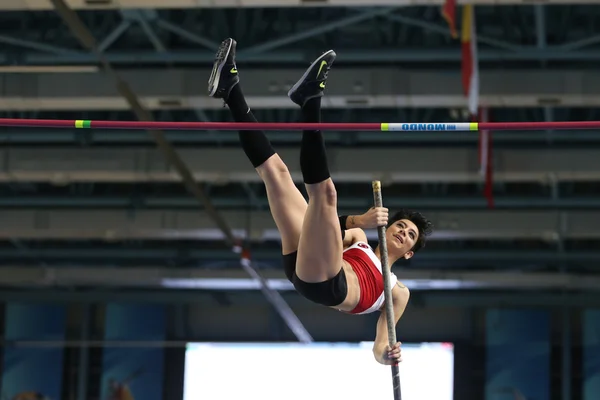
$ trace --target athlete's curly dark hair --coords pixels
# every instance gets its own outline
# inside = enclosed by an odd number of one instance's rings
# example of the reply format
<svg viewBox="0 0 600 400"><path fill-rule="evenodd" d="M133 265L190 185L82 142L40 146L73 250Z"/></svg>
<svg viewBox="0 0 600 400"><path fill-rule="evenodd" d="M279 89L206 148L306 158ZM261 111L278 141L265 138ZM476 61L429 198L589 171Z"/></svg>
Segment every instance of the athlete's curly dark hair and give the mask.
<svg viewBox="0 0 600 400"><path fill-rule="evenodd" d="M433 225L431 221L424 217L421 213L405 209L401 209L396 213L389 219L388 224L386 228L388 228L394 223L400 220L404 219L409 220L415 224L419 231L419 235L417 241L411 250L415 253L425 246L426 242L426 237L430 235L433 231Z"/></svg>

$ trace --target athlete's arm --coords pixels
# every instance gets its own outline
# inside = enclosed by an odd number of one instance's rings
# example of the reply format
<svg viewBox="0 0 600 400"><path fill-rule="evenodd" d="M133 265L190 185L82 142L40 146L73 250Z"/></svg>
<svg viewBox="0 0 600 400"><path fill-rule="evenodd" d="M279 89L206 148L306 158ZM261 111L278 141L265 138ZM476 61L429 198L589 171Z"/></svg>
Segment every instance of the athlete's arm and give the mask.
<svg viewBox="0 0 600 400"><path fill-rule="evenodd" d="M374 207L367 210L363 215L348 215L340 216L339 218L342 229L351 229L355 228L368 229L373 229L378 226L387 225L389 210L383 207Z"/></svg>
<svg viewBox="0 0 600 400"><path fill-rule="evenodd" d="M367 242L367 237L365 233L362 229L356 228L354 229L349 229L345 231L345 235L343 237L343 244L344 248L348 247L359 241L366 242Z"/></svg>
<svg viewBox="0 0 600 400"><path fill-rule="evenodd" d="M379 317L376 328L376 337L374 342L373 351L374 357L380 364L390 365L394 362L388 357L389 345L387 323L387 313L384 306ZM410 292L402 283L398 282L392 289L392 293L394 314L394 327L403 315L409 300Z"/></svg>
<svg viewBox="0 0 600 400"><path fill-rule="evenodd" d="M344 215L339 217L341 227L346 230L361 227L361 215Z"/></svg>

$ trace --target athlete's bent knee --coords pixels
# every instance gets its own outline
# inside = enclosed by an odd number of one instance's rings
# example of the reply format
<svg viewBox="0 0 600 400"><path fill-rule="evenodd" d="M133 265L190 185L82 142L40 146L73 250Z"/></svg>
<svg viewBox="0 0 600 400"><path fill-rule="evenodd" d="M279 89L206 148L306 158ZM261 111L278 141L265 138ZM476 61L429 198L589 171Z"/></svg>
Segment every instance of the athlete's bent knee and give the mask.
<svg viewBox="0 0 600 400"><path fill-rule="evenodd" d="M256 168L261 176L266 175L270 175L289 174L289 170L287 166L279 156L276 154L270 158L260 166Z"/></svg>
<svg viewBox="0 0 600 400"><path fill-rule="evenodd" d="M310 198L318 198L322 201L328 206L337 207L337 193L333 180L329 179L319 184L310 185L306 188Z"/></svg>

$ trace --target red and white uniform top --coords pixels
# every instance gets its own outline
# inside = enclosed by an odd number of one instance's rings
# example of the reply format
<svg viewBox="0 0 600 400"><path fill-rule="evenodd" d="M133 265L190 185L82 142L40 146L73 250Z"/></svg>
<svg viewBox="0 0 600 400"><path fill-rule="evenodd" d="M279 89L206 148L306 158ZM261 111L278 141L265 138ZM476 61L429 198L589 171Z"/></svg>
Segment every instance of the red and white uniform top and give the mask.
<svg viewBox="0 0 600 400"><path fill-rule="evenodd" d="M380 309L383 305L385 301L384 294L384 286L381 262L377 257L371 247L366 242L357 242L343 251L343 259L350 264L358 279L360 290L360 298L358 303L354 309L348 313L355 314L366 314L374 312ZM390 273L391 283L391 288L397 283L397 277L392 273Z"/></svg>

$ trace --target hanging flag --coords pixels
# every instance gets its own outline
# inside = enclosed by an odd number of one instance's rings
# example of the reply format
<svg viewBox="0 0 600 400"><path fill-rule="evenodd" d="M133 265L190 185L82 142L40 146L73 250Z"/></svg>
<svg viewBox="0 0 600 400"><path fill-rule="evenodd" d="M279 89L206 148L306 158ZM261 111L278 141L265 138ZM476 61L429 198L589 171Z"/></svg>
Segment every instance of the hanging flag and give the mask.
<svg viewBox="0 0 600 400"><path fill-rule="evenodd" d="M462 83L464 94L468 100L468 108L472 118L477 118L478 107L479 103L479 74L478 67L477 44L473 6L469 4L463 7L461 41L462 49Z"/></svg>
<svg viewBox="0 0 600 400"><path fill-rule="evenodd" d="M456 39L458 36L456 28L456 0L445 0L441 10L441 13L446 22L448 23L452 37Z"/></svg>
<svg viewBox="0 0 600 400"><path fill-rule="evenodd" d="M464 95L467 97L468 109L472 121L489 122L489 117L487 108L479 109L479 76L476 27L474 9L473 5L469 4L463 7L461 40L462 52L462 83ZM494 208L493 187L492 139L490 131L480 131L479 136L479 150L480 172L485 181L484 194L487 200L488 208Z"/></svg>
<svg viewBox="0 0 600 400"><path fill-rule="evenodd" d="M479 133L479 150L480 172L481 176L483 177L485 182L484 187L484 196L486 196L488 208L494 208L493 183L493 173L492 150L492 136L490 130L481 130ZM479 111L479 116L480 122L488 122L490 121L488 108L482 107Z"/></svg>
<svg viewBox="0 0 600 400"><path fill-rule="evenodd" d="M489 160L489 130L479 130L479 155L480 175L484 178L486 173ZM479 111L479 122L489 122L488 109L483 106Z"/></svg>

